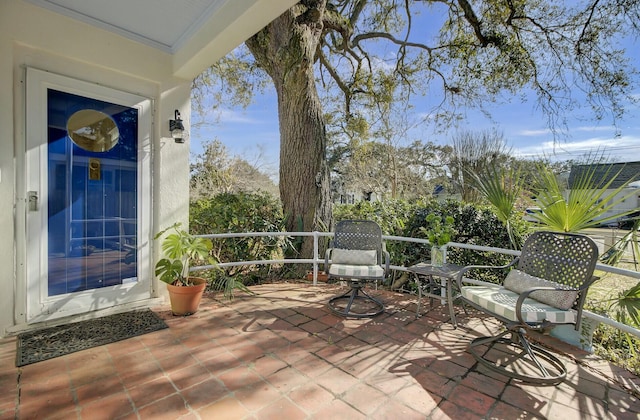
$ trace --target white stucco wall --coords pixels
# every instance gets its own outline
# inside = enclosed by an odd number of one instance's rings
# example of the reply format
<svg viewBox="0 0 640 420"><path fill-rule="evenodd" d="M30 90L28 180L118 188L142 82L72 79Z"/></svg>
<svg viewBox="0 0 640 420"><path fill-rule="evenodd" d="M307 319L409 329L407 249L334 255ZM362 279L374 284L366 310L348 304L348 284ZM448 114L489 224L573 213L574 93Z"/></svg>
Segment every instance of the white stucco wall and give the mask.
<svg viewBox="0 0 640 420"><path fill-rule="evenodd" d="M152 152L153 188L153 232L178 220L186 222L188 214L188 184L189 144L176 144L168 132L168 122L176 108L180 111L188 129L190 96L190 80L174 78L172 57L167 54L19 0L1 0L0 5L0 153L0 285L0 336L24 324L25 296L25 195L24 178L25 126L24 69L29 66L147 97L153 100ZM155 285L153 292L163 294L166 288ZM139 273L149 276L153 273Z"/></svg>

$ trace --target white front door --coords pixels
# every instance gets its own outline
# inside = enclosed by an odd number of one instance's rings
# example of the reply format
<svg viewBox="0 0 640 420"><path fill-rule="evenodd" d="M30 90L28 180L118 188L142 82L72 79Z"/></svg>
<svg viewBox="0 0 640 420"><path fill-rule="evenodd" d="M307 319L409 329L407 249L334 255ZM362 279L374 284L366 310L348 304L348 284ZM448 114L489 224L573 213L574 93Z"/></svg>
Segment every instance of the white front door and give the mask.
<svg viewBox="0 0 640 420"><path fill-rule="evenodd" d="M151 296L149 260L150 197L151 101L146 98L39 70L27 69L26 182L27 202L27 322L35 322L81 313L145 299Z"/></svg>

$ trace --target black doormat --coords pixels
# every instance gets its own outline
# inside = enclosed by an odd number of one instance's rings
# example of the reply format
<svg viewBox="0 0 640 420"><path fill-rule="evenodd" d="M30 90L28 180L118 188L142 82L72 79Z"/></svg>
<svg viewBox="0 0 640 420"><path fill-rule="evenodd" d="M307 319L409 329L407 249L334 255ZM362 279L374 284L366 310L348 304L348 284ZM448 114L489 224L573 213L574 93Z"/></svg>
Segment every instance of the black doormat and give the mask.
<svg viewBox="0 0 640 420"><path fill-rule="evenodd" d="M94 347L103 345L167 328L165 322L151 310L145 309L135 311L111 315L95 319L23 333L19 335L17 340L16 367L19 367Z"/></svg>

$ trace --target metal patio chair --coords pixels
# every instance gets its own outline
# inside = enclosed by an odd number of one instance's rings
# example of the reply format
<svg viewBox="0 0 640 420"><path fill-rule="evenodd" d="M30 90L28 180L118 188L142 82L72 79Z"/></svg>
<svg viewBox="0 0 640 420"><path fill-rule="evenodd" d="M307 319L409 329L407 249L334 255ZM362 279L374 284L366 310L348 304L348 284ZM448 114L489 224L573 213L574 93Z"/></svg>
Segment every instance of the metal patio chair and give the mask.
<svg viewBox="0 0 640 420"><path fill-rule="evenodd" d="M328 303L330 310L336 314L345 317L362 318L376 316L384 311L384 304L364 291L365 283L372 282L377 286L377 281L383 281L389 272L389 254L386 250L383 242L381 229L376 222L365 220L344 220L337 223L333 239L325 255L325 270L329 278L347 280L350 289L343 294L331 298Z"/></svg>
<svg viewBox="0 0 640 420"><path fill-rule="evenodd" d="M545 385L557 384L565 379L567 371L560 359L540 346L532 344L527 337L527 330L547 331L555 325L571 324L579 331L583 306L588 288L597 278L593 274L598 258L598 249L593 240L583 235L542 231L531 234L523 244L521 255L504 267L467 266L457 275L457 282L463 302L502 321L507 329L495 336L475 338L468 349L482 365L507 376L524 382ZM512 268L501 285L465 278L470 270Z"/></svg>

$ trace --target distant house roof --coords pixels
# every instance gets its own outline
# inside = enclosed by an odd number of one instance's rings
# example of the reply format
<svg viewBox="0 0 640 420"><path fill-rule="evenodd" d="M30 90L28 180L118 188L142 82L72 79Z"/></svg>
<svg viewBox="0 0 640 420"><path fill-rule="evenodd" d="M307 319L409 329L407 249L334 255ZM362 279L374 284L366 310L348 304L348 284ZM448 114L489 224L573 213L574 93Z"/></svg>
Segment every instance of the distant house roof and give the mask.
<svg viewBox="0 0 640 420"><path fill-rule="evenodd" d="M619 187L629 181L636 181L640 180L640 162L628 162L626 163L582 165L574 165L571 169L569 176L568 183L569 189L572 189L577 180L579 180L583 173L589 170L595 170L593 178L595 189L603 185L620 172L620 173L608 188L614 189Z"/></svg>

